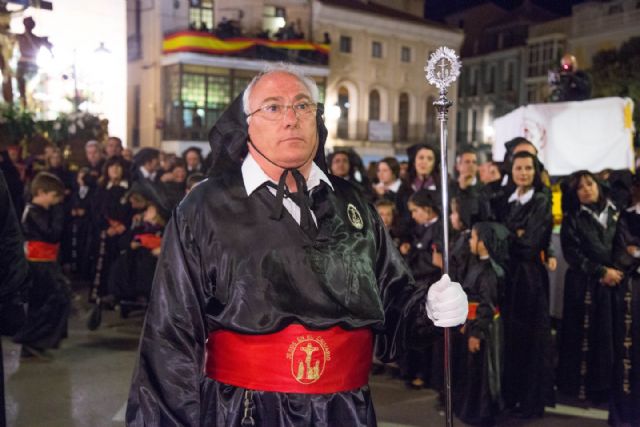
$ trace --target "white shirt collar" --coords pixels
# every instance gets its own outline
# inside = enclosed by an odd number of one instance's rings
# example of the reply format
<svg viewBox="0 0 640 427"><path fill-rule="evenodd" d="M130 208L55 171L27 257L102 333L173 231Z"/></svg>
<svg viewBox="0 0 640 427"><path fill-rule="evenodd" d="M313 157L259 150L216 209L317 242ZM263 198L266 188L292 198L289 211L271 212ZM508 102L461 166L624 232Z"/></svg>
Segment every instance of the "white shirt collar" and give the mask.
<svg viewBox="0 0 640 427"><path fill-rule="evenodd" d="M606 206L599 214L595 212L585 205L581 205L580 208L581 210L586 212L594 218L602 227L606 229L608 221L609 214L609 210L615 211L617 210L614 204L609 200L607 200Z"/></svg>
<svg viewBox="0 0 640 427"><path fill-rule="evenodd" d="M142 175L145 179L154 180L156 175L156 172L150 173L142 166L141 165L139 169Z"/></svg>
<svg viewBox="0 0 640 427"><path fill-rule="evenodd" d="M266 174L252 156L250 152L244 159L241 169L245 188L247 195L251 195L255 190L266 182L270 182L277 183L266 175ZM324 181L333 191L333 187L327 175L313 162L311 171L307 180L307 187L309 191L320 185L320 181Z"/></svg>
<svg viewBox="0 0 640 427"><path fill-rule="evenodd" d="M532 188L522 195L518 195L518 190L517 188L508 199L508 203L510 203L514 201L518 201L521 205L524 205L529 202L532 198L534 194L535 190Z"/></svg>
<svg viewBox="0 0 640 427"><path fill-rule="evenodd" d="M402 183L403 182L399 179L398 179L395 181L387 187L386 188L387 190L392 192L397 193Z"/></svg>
<svg viewBox="0 0 640 427"><path fill-rule="evenodd" d="M122 180L116 185L123 188L124 189L128 189L129 187L128 182L123 180ZM109 181L106 187L107 190L113 188L114 186L114 184L110 181Z"/></svg>
<svg viewBox="0 0 640 427"><path fill-rule="evenodd" d="M640 214L640 202L627 208L626 211L631 213Z"/></svg>
<svg viewBox="0 0 640 427"><path fill-rule="evenodd" d="M439 217L440 216L437 216L435 217L424 224L422 225L426 228L427 228L434 224L438 221Z"/></svg>

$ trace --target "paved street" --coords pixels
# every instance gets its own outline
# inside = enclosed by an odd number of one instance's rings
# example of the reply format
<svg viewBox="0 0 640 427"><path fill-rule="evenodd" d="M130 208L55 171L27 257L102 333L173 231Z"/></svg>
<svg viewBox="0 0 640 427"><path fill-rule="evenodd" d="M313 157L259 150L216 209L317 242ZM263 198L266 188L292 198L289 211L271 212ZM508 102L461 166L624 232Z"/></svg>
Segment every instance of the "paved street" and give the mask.
<svg viewBox="0 0 640 427"><path fill-rule="evenodd" d="M3 340L7 394L8 426L13 427L119 427L124 425L124 407L138 342L138 336L142 321L141 315L124 320L120 319L115 312L107 312L104 318L102 328L92 333L85 328L84 321L85 312L81 309L71 320L69 337L60 349L53 352L55 360L51 362L36 362L20 363L19 347L8 340ZM387 375L373 376L371 381L376 408L381 427L444 426L444 418L435 407L436 393L429 391L408 391L401 382ZM547 413L544 419L527 421L505 419L500 425L511 426L550 426L589 427L606 426L606 421L584 418L586 411L578 411L581 416L570 416ZM596 411L588 416L605 417L605 411ZM564 411L572 411L567 408L559 408ZM463 426L458 420L456 426Z"/></svg>

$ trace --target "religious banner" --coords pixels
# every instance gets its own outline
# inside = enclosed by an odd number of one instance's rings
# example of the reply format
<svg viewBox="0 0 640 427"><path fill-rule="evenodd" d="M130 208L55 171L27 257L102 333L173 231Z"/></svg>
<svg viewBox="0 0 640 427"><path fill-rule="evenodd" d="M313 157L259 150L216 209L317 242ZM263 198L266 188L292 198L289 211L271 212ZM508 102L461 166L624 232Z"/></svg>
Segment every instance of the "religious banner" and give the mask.
<svg viewBox="0 0 640 427"><path fill-rule="evenodd" d="M615 169L634 169L634 155L632 143L634 128L632 119L633 111L633 101L628 98L609 97L582 101L555 103L535 104L520 107L507 115L494 119L495 137L492 153L495 161L502 161L505 151L504 143L515 137L522 136L531 141L538 149L540 159L552 176L567 175L577 170L586 169L596 173L606 168Z"/></svg>

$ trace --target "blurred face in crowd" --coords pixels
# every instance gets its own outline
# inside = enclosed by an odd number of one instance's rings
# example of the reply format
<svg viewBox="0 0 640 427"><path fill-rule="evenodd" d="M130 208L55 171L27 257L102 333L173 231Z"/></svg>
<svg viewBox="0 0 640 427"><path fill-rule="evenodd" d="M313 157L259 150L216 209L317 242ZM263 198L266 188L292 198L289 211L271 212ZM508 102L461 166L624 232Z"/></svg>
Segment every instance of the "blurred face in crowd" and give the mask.
<svg viewBox="0 0 640 427"><path fill-rule="evenodd" d="M62 155L60 151L61 150L55 150L53 151L52 151L48 158L48 161L49 167L54 168L58 168L62 166Z"/></svg>
<svg viewBox="0 0 640 427"><path fill-rule="evenodd" d="M127 148L126 148L122 150L122 155L124 159L130 162L133 160L133 152L131 149Z"/></svg>
<svg viewBox="0 0 640 427"><path fill-rule="evenodd" d="M477 161L477 157L475 153L463 153L457 158L456 168L460 176L476 176L478 170Z"/></svg>
<svg viewBox="0 0 640 427"><path fill-rule="evenodd" d="M160 165L160 161L158 157L154 158L152 158L152 159L143 164L144 168L150 173L156 172L159 169Z"/></svg>
<svg viewBox="0 0 640 427"><path fill-rule="evenodd" d="M533 184L534 179L535 175L535 170L532 158L518 158L514 160L512 167L512 175L514 183L521 189L529 189Z"/></svg>
<svg viewBox="0 0 640 427"><path fill-rule="evenodd" d="M386 229L392 228L391 227L393 223L393 207L389 206L382 205L376 207L378 213L381 218Z"/></svg>
<svg viewBox="0 0 640 427"><path fill-rule="evenodd" d="M145 210L143 216L143 221L151 223L155 223L158 216L158 211L155 205L151 204L149 204Z"/></svg>
<svg viewBox="0 0 640 427"><path fill-rule="evenodd" d="M485 184L493 182L500 180L501 176L500 172L497 166L492 162L486 162L478 167L479 177L481 182Z"/></svg>
<svg viewBox="0 0 640 427"><path fill-rule="evenodd" d="M450 219L453 229L459 231L463 229L463 224L460 218L458 207L457 203L452 203L451 206L452 212L451 210Z"/></svg>
<svg viewBox="0 0 640 427"><path fill-rule="evenodd" d="M336 176L343 178L347 178L349 174L350 164L349 159L347 154L343 153L337 153L332 157L331 168L331 173Z"/></svg>
<svg viewBox="0 0 640 427"><path fill-rule="evenodd" d="M121 165L119 164L113 164L108 167L107 172L109 180L109 181L114 182L119 182L122 178L123 174L123 170Z"/></svg>
<svg viewBox="0 0 640 427"><path fill-rule="evenodd" d="M290 107L294 105L304 105L312 103L311 94L305 85L294 75L284 72L274 72L264 76L254 85L249 98L249 110L253 113L248 119L249 136L252 142L263 155L281 167L299 167L310 163L315 155L318 145L318 140L315 110L315 105L308 105L307 109L296 112ZM275 118L268 113L286 105L283 117ZM256 161L261 165L266 162L250 145L249 149Z"/></svg>
<svg viewBox="0 0 640 427"><path fill-rule="evenodd" d="M472 229L472 230L469 242L470 252L475 255L482 255L488 253L484 244L479 238L476 229Z"/></svg>
<svg viewBox="0 0 640 427"><path fill-rule="evenodd" d="M86 146L85 151L86 157L89 163L93 166L97 165L100 161L102 157L102 153L99 148L98 145L91 145L87 147Z"/></svg>
<svg viewBox="0 0 640 427"><path fill-rule="evenodd" d="M426 148L421 148L416 154L415 162L415 166L416 172L418 176L428 176L432 174L435 163L435 154L433 151Z"/></svg>
<svg viewBox="0 0 640 427"><path fill-rule="evenodd" d="M585 205L592 204L597 202L599 197L599 188L597 183L590 175L585 175L580 178L580 181L577 190L577 195L579 200L581 204Z"/></svg>
<svg viewBox="0 0 640 427"><path fill-rule="evenodd" d="M411 214L412 218L417 224L422 225L426 224L436 218L437 216L435 212L432 208L428 207L422 207L418 206L412 202L409 202L408 206Z"/></svg>
<svg viewBox="0 0 640 427"><path fill-rule="evenodd" d="M187 172L185 168L181 166L176 166L172 171L173 179L175 182L184 183L186 180L187 176Z"/></svg>
<svg viewBox="0 0 640 427"><path fill-rule="evenodd" d="M185 158L186 163L189 170L193 170L198 168L200 163L200 158L198 154L194 151L190 151L186 153Z"/></svg>
<svg viewBox="0 0 640 427"><path fill-rule="evenodd" d="M14 163L18 163L20 160L20 153L18 149L13 148L9 148L8 151L9 156L10 160Z"/></svg>
<svg viewBox="0 0 640 427"><path fill-rule="evenodd" d="M379 181L386 186L392 184L397 179L389 165L385 162L380 161L378 165L377 172L377 176Z"/></svg>
<svg viewBox="0 0 640 427"><path fill-rule="evenodd" d="M105 147L106 155L109 158L122 155L122 148L121 144L119 140L115 138L109 138L106 143L106 149Z"/></svg>

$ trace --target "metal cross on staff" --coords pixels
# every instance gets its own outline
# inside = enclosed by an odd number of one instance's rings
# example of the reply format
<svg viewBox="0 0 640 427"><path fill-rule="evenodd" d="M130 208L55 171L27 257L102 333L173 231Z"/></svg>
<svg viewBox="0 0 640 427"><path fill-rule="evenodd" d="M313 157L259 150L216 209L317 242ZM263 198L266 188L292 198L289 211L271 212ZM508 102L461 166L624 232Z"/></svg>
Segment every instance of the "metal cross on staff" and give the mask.
<svg viewBox="0 0 640 427"><path fill-rule="evenodd" d="M441 47L431 54L424 68L428 82L439 89L439 99L433 103L437 112L437 118L440 124L441 180L443 239L443 274L449 274L449 256L448 207L449 202L448 189L447 142L447 132L448 110L454 103L446 98L447 89L457 78L460 73L461 64L454 50L446 47ZM446 427L453 427L451 380L451 333L450 328L445 328L444 335L444 355L446 410Z"/></svg>

